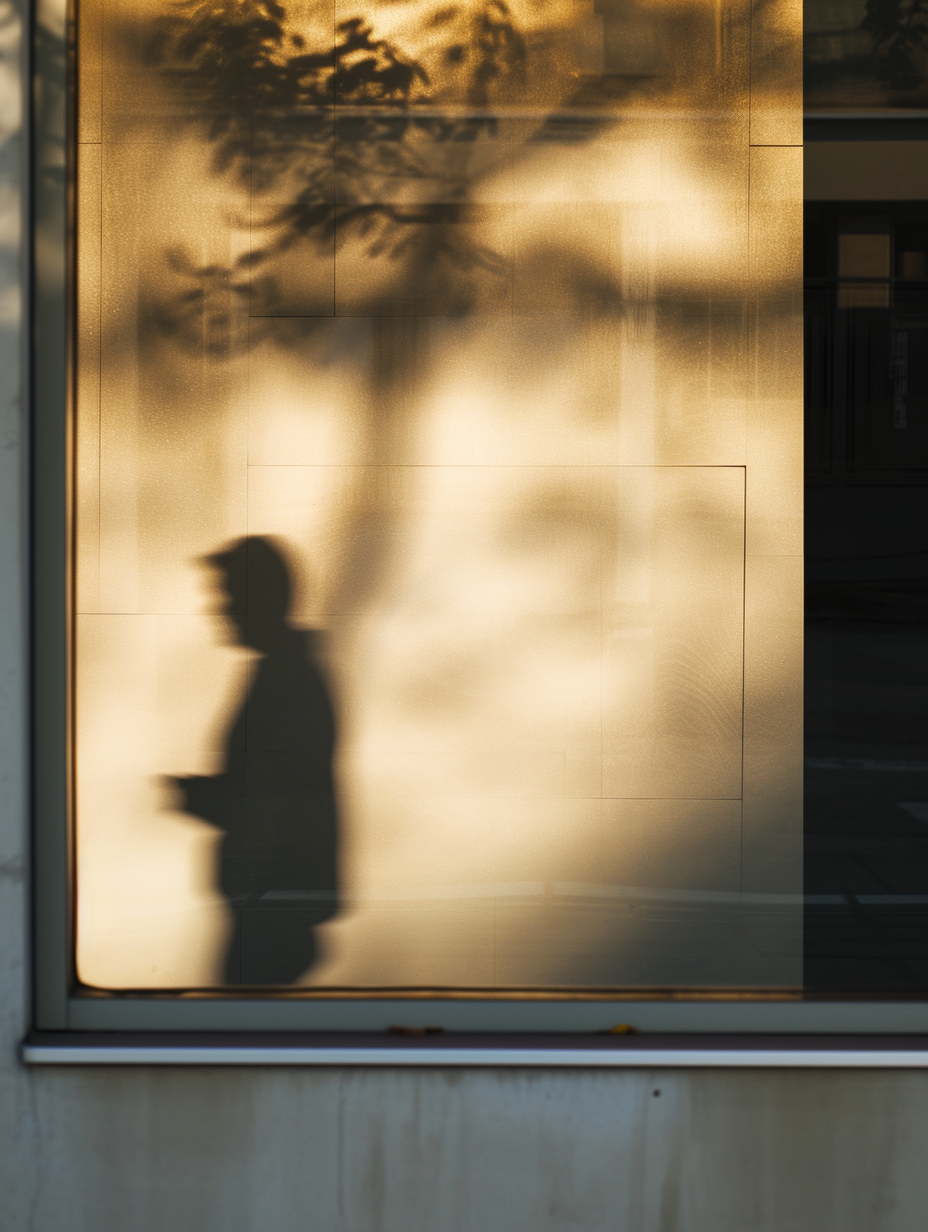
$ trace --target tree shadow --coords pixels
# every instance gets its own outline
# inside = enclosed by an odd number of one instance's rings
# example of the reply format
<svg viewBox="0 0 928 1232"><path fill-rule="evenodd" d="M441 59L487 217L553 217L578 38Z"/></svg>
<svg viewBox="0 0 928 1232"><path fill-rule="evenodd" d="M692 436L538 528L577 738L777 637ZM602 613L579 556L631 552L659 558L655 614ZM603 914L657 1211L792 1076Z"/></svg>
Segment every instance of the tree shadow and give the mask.
<svg viewBox="0 0 928 1232"><path fill-rule="evenodd" d="M455 78L456 107L445 106L425 65L375 33L366 17L352 17L337 23L333 43L311 50L275 0L184 0L156 23L145 53L174 98L183 100L185 119L211 146L213 170L250 194L252 246L226 266L202 265L181 249L165 254L178 288L153 308L152 323L184 345L221 355L229 351L229 303L247 307L252 318L289 314L279 284L280 262L308 249L326 258L350 243L360 243L369 258L392 261L408 288L427 280L433 288L446 288L439 310L460 313L470 306L458 283L475 268L502 279L507 273L503 255L478 242L464 222L474 172L467 148L497 132L498 120L488 108L493 86L524 74L526 48L503 0L489 0L464 19L457 5L437 12L427 25L442 44L438 60ZM368 314L384 310L374 297L362 306ZM332 310L322 291L322 312Z"/></svg>

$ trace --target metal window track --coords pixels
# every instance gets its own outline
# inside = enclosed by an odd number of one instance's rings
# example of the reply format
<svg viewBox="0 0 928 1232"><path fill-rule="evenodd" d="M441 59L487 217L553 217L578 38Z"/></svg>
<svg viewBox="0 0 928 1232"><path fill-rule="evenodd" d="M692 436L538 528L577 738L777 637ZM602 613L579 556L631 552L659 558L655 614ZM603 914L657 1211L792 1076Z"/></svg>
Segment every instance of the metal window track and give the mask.
<svg viewBox="0 0 928 1232"><path fill-rule="evenodd" d="M525 1068L928 1068L928 1036L870 1036L584 1035L408 1035L378 1034L246 1035L91 1033L43 1033L33 1033L21 1044L21 1059L27 1065L392 1067Z"/></svg>

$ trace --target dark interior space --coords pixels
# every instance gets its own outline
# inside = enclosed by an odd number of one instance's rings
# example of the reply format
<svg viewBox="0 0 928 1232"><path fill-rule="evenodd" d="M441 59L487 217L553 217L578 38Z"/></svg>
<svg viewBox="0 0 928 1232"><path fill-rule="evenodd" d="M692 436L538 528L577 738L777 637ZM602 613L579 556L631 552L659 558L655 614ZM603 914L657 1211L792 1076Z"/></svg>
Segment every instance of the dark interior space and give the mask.
<svg viewBox="0 0 928 1232"><path fill-rule="evenodd" d="M928 206L921 202L808 202L805 239L806 350L805 983L808 994L928 994L928 264Z"/></svg>

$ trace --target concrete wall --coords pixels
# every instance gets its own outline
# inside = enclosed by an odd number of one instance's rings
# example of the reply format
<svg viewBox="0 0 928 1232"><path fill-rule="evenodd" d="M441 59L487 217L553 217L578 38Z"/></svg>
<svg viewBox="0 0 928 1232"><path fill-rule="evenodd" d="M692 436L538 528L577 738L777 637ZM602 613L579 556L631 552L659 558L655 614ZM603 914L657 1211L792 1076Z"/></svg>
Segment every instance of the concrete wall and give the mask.
<svg viewBox="0 0 928 1232"><path fill-rule="evenodd" d="M928 1202L928 1073L812 1072L371 1072L21 1069L14 1051L29 1023L26 862L23 494L19 224L20 144L18 15L6 4L0 8L0 831L0 1226L8 1232L285 1232L302 1228L332 1232L597 1232L735 1232L910 1232L924 1227Z"/></svg>
<svg viewBox="0 0 928 1232"><path fill-rule="evenodd" d="M18 1122L3 1150L5 1230L41 1232L404 1232L768 1232L912 1232L925 1226L928 1076L866 1073L533 1073L169 1071L63 1071L11 1076L4 1105Z"/></svg>

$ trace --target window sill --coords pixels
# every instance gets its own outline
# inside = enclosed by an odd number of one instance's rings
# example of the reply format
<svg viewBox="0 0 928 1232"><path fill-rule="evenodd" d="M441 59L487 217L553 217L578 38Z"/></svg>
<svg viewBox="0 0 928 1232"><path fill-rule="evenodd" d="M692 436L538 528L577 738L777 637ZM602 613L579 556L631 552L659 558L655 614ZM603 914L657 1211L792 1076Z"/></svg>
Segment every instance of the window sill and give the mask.
<svg viewBox="0 0 928 1232"><path fill-rule="evenodd" d="M793 1036L753 1035L654 1035L478 1034L399 1035L366 1033L326 1034L171 1034L33 1032L21 1045L21 1060L28 1065L142 1065L350 1067L569 1068L928 1068L928 1035Z"/></svg>

